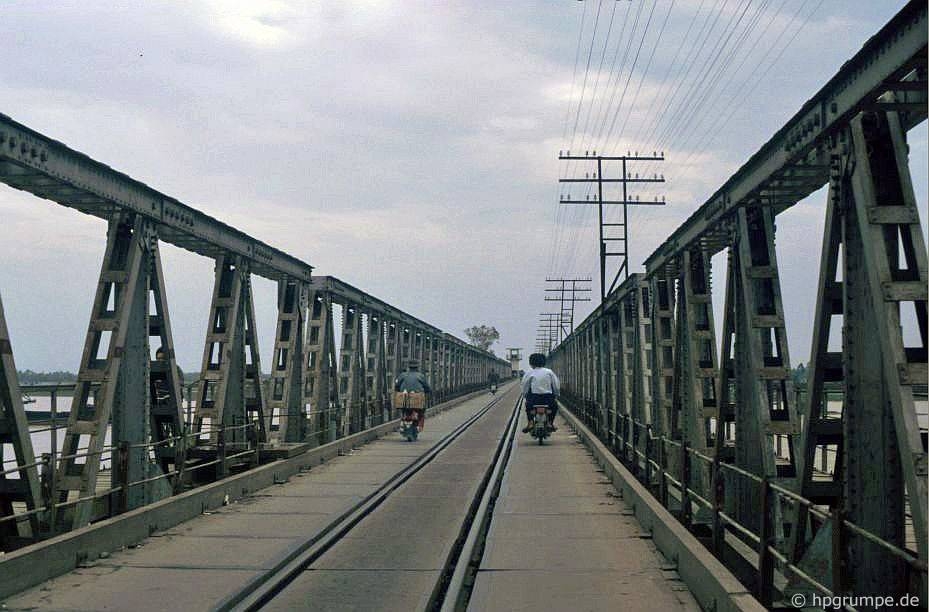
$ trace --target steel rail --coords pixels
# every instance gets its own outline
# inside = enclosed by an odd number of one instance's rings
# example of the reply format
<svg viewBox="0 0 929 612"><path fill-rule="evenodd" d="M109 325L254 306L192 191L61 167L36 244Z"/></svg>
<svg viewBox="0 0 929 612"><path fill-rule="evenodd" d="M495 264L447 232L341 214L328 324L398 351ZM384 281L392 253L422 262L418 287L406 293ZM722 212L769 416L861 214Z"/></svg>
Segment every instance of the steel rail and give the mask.
<svg viewBox="0 0 929 612"><path fill-rule="evenodd" d="M296 546L272 568L247 582L244 587L217 604L212 610L219 612L233 611L242 612L258 610L290 584L301 572L347 535L353 528L374 511L394 492L408 480L430 463L444 450L502 400L501 394L476 413L443 437L412 463L395 474L376 490L348 509L320 532Z"/></svg>
<svg viewBox="0 0 929 612"><path fill-rule="evenodd" d="M449 569L453 570L446 587L432 599L436 602L441 601L441 612L466 611L473 586L473 580L467 581L478 569L483 552L484 544L504 476L512 454L523 398L520 396L506 430L497 449L492 467L476 495L480 500L478 507L472 512L463 529L464 540L457 554L453 554L454 562L449 564ZM435 603L428 608L437 609Z"/></svg>

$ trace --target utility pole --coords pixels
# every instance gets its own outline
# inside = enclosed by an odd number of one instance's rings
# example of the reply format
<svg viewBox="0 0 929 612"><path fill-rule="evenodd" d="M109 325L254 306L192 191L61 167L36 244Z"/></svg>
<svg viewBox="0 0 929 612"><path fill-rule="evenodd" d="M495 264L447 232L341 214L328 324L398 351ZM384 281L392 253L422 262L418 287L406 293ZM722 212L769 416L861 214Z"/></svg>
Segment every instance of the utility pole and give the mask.
<svg viewBox="0 0 929 612"><path fill-rule="evenodd" d="M630 248L629 244L628 207L640 205L665 205L664 197L659 201L656 195L654 201L643 201L638 197L629 196L628 183L664 183L663 175L654 174L651 178L644 176L640 178L638 173L631 174L628 169L628 162L651 161L664 161L664 154L656 152L650 155L636 153L622 156L604 156L586 152L582 155L571 155L569 150L566 154L559 154L559 160L573 160L596 161L597 169L592 178L587 172L584 178L560 179L559 183L597 183L597 199L573 200L570 195L561 197L561 204L597 205L599 217L600 271L601 283L601 304L613 290L617 284L621 275L628 277ZM620 223L604 223L603 205L622 205L622 217ZM622 169L621 178L603 178L603 165L604 161L608 162L621 161ZM622 184L622 200L604 200L603 193L604 184ZM616 274L608 288L606 282L607 258L616 257L621 259ZM621 228L621 234L617 236L607 236L605 229L611 227ZM618 251L609 251L607 244L614 241L620 244Z"/></svg>
<svg viewBox="0 0 929 612"><path fill-rule="evenodd" d="M539 332L537 336L537 343L540 339L547 343L547 348L546 352L550 352L557 342L558 332L562 324L562 312L556 313L540 313Z"/></svg>
<svg viewBox="0 0 929 612"><path fill-rule="evenodd" d="M592 279L588 278L546 278L546 283L560 283L560 286L545 288L546 292L560 293L557 297L546 296L544 301L560 302L561 318L558 342L560 342L573 331L575 302L591 302L590 297L583 295L578 297L578 293L585 294L593 291L588 287L579 287L577 283L590 283ZM570 328L564 327L567 322Z"/></svg>

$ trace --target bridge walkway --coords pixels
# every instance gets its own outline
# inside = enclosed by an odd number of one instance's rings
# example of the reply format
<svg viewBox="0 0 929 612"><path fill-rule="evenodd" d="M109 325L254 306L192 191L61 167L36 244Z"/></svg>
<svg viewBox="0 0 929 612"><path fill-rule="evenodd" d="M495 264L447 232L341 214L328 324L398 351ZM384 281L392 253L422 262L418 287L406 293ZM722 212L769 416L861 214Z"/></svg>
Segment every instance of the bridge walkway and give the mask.
<svg viewBox="0 0 929 612"><path fill-rule="evenodd" d="M470 602L470 611L553 610L593 611L636 610L701 610L672 565L662 557L590 454L560 416L556 421L558 429L543 447L525 433L518 436L496 505Z"/></svg>
<svg viewBox="0 0 929 612"><path fill-rule="evenodd" d="M245 584L266 573L311 536L322 533L342 515L420 457L422 452L486 407L491 397L483 394L429 420L418 444L408 444L394 433L282 483L148 538L136 547L122 550L5 600L4 611L210 610L240 590ZM639 524L563 421L559 430L544 447L535 446L527 436L519 435L508 463L470 602L469 610L569 609L590 610L700 609L673 570L644 536ZM518 393L510 386L498 403L428 464L410 478L268 602L264 609L375 610L425 610L453 553L453 542L467 526L465 516L505 429Z"/></svg>
<svg viewBox="0 0 929 612"><path fill-rule="evenodd" d="M481 395L428 420L417 444L404 443L398 434L391 434L291 479L212 512L153 535L138 546L122 550L3 601L5 611L26 610L84 611L133 610L141 612L167 610L208 610L238 590L247 581L272 568L276 561L305 539L329 526L336 518L421 455L422 451L487 405L489 395Z"/></svg>

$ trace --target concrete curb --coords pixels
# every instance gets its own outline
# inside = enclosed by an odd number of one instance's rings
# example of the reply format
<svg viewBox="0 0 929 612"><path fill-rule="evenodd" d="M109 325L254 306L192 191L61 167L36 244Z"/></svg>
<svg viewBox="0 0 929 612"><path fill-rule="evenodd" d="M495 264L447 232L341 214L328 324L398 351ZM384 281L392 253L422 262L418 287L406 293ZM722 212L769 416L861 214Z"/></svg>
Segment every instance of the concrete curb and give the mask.
<svg viewBox="0 0 929 612"><path fill-rule="evenodd" d="M262 489L284 481L300 471L321 463L392 432L400 424L397 419L312 449L291 458L278 460L216 482L208 484L125 513L0 556L0 599L4 599L76 568L105 554L139 542L156 532L165 530ZM489 392L478 390L430 408L426 414L433 416Z"/></svg>
<svg viewBox="0 0 929 612"><path fill-rule="evenodd" d="M646 531L651 533L653 541L660 552L677 566L677 571L703 609L719 612L742 611L761 611L766 610L745 586L664 507L659 502L622 464L608 449L565 405L559 402L561 409L560 413L576 432L579 438L591 451L627 504L631 506L638 521Z"/></svg>

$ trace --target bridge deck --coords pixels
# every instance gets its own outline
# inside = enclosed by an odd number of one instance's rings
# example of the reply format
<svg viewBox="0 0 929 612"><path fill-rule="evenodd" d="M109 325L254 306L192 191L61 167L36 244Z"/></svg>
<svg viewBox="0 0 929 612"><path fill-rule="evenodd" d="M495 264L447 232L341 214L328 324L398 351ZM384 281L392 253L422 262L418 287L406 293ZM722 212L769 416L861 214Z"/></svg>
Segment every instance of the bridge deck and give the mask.
<svg viewBox="0 0 929 612"><path fill-rule="evenodd" d="M486 394L429 420L418 444L405 443L395 434L229 506L150 537L137 547L121 551L4 601L4 610L143 610L210 609L276 563L295 546L327 525L418 457L426 449L488 403ZM686 587L645 537L632 515L564 423L549 444L540 448L521 435L511 458L495 511L470 610L551 609L699 609ZM517 395L511 386L500 403L405 484L277 596L266 609L424 609L483 474L488 467Z"/></svg>
<svg viewBox="0 0 929 612"><path fill-rule="evenodd" d="M469 607L471 611L518 610L697 610L701 609L673 568L654 547L631 512L581 443L559 416L558 429L544 447L522 433L518 438L498 499Z"/></svg>

